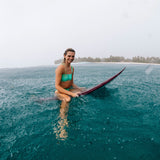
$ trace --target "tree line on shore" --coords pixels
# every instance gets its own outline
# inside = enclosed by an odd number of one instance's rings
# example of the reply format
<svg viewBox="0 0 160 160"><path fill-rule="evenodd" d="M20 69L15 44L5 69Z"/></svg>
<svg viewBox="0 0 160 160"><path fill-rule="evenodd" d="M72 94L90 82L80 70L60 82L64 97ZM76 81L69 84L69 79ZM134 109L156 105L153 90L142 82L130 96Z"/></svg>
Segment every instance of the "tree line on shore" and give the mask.
<svg viewBox="0 0 160 160"><path fill-rule="evenodd" d="M106 58L99 58L85 57L79 58L81 57L75 58L74 63L81 62L129 62L144 63L155 63L160 64L160 58L158 57L148 57L144 58L146 57L137 56L130 58L125 58L122 56L113 56L111 55L110 57ZM58 64L63 62L63 59L58 59L60 60L57 60L53 63Z"/></svg>

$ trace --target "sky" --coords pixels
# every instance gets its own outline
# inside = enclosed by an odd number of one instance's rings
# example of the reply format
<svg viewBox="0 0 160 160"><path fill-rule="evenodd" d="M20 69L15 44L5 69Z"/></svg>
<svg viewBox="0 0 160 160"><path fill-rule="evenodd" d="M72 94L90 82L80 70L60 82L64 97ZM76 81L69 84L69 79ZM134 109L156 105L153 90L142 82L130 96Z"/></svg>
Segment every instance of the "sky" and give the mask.
<svg viewBox="0 0 160 160"><path fill-rule="evenodd" d="M63 58L64 51L68 48L72 48L76 50L76 57L98 57L102 58L111 56L122 56L126 58L131 58L135 56L152 57L160 57L160 0L0 0L0 68L20 67L53 65L55 60Z"/></svg>

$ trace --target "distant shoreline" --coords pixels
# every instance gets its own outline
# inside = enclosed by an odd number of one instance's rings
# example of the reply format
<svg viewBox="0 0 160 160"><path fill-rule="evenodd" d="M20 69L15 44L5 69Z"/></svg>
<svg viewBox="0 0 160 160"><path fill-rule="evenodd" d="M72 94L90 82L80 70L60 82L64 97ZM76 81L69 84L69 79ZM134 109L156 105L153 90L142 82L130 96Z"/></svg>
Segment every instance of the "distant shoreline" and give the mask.
<svg viewBox="0 0 160 160"><path fill-rule="evenodd" d="M137 56L130 58L126 58L122 56L113 56L111 55L110 57L102 58L84 57L79 57L74 59L75 64L76 63L83 62L83 63L85 62L102 63L100 62L104 63L102 62L107 63L123 63L132 64L130 63L135 64L141 64L139 63L146 64L144 63L151 64L160 64L160 57L145 57ZM64 59L59 59L57 60L53 63L57 64L61 63L63 60Z"/></svg>
<svg viewBox="0 0 160 160"><path fill-rule="evenodd" d="M74 65L79 64L83 65L84 63L84 65L87 64L123 64L126 65L124 64L128 65L126 64L131 65L160 65L160 64L156 63L147 63L133 62L75 62L71 63ZM11 69L23 69L32 68L43 67L41 68L46 67L54 67L60 65L61 63L57 64L49 65L42 65L32 66L18 67L0 67L0 71L2 69L6 70Z"/></svg>
<svg viewBox="0 0 160 160"><path fill-rule="evenodd" d="M71 63L76 65L77 64L83 64L81 65L86 64L118 64L131 65L160 65L160 64L156 63L145 63L131 62L76 62L74 63L75 62ZM59 64L55 64L55 66L62 64L60 62Z"/></svg>
<svg viewBox="0 0 160 160"><path fill-rule="evenodd" d="M144 64L147 65L145 64L152 65L160 65L160 64L156 63L147 63L133 62L90 62L92 63L96 63L109 64L136 64L134 65L138 64L142 65Z"/></svg>

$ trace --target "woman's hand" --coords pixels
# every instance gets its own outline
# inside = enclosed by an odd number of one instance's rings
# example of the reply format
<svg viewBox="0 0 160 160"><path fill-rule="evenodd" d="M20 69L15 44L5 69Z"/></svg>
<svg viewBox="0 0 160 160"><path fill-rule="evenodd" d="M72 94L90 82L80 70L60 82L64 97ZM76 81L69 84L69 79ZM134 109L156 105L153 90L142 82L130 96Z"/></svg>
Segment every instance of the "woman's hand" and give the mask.
<svg viewBox="0 0 160 160"><path fill-rule="evenodd" d="M73 91L71 96L74 97L79 97L79 94L80 92L73 93Z"/></svg>

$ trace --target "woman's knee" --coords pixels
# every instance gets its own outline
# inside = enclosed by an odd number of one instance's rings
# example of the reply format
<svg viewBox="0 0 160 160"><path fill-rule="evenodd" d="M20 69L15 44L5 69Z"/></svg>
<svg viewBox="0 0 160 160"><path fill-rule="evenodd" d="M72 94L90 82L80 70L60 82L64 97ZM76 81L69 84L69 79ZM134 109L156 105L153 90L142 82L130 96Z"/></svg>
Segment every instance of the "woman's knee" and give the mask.
<svg viewBox="0 0 160 160"><path fill-rule="evenodd" d="M72 97L69 96L65 97L65 101L68 102L72 101L71 100L71 98Z"/></svg>
<svg viewBox="0 0 160 160"><path fill-rule="evenodd" d="M55 93L60 100L67 102L67 103L71 101L71 97L67 95L61 94L57 91L55 91Z"/></svg>

